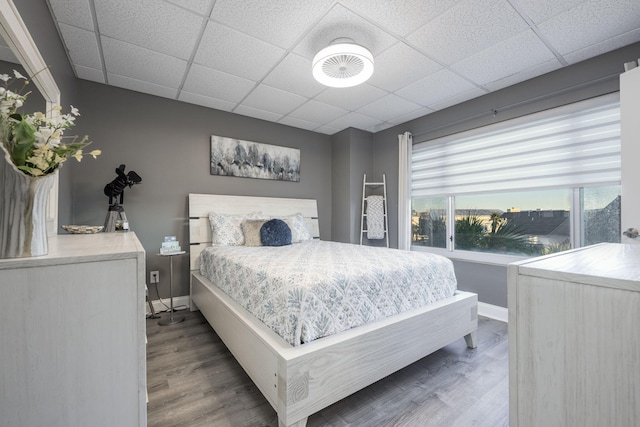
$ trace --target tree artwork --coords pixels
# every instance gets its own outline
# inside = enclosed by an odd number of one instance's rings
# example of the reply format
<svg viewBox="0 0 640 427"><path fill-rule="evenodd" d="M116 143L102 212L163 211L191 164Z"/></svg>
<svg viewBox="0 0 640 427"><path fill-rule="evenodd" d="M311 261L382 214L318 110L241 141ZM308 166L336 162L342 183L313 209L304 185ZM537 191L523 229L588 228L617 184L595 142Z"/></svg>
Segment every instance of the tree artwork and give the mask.
<svg viewBox="0 0 640 427"><path fill-rule="evenodd" d="M300 182L300 150L292 148L272 145L219 136L211 136L211 154L210 169L212 175L217 175Z"/></svg>

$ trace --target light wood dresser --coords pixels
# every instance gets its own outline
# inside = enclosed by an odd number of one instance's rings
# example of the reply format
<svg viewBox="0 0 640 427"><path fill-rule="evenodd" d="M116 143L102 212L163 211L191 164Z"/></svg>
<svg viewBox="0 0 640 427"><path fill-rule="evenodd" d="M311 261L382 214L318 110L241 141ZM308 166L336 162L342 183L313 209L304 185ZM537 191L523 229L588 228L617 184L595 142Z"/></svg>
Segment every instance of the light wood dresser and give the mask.
<svg viewBox="0 0 640 427"><path fill-rule="evenodd" d="M146 426L145 281L145 252L135 234L130 233L101 233L90 235L59 235L49 237L49 254L41 257L0 260L0 338L0 426Z"/></svg>
<svg viewBox="0 0 640 427"><path fill-rule="evenodd" d="M640 245L606 243L512 264L508 268L510 427L539 426L550 427L557 426L640 426L640 335L637 328L640 324Z"/></svg>

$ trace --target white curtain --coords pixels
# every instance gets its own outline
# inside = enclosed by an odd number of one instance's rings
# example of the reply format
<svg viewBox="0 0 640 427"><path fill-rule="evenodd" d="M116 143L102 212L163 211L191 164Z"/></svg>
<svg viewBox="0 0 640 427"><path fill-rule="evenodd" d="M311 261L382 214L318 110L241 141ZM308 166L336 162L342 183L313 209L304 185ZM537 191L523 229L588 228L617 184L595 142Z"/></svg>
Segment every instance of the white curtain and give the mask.
<svg viewBox="0 0 640 427"><path fill-rule="evenodd" d="M548 188L566 188L619 183L621 179L620 108L617 92L472 130L416 144L412 150L411 193L413 197L429 197L447 195L477 194L485 192L514 191Z"/></svg>
<svg viewBox="0 0 640 427"><path fill-rule="evenodd" d="M399 184L398 193L398 248L402 250L410 250L411 242L411 170L412 144L412 135L409 131L402 134L398 135L399 143L399 173L398 180Z"/></svg>

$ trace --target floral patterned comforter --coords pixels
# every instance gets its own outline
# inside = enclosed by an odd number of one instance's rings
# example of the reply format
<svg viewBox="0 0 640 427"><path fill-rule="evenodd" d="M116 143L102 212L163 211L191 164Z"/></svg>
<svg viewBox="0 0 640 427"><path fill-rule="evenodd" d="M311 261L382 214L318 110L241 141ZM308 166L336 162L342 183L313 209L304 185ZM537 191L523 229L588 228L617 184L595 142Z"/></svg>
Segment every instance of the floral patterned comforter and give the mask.
<svg viewBox="0 0 640 427"><path fill-rule="evenodd" d="M201 253L201 273L293 346L358 326L452 296L457 288L452 262L447 258L432 254L317 240L281 247L211 246Z"/></svg>

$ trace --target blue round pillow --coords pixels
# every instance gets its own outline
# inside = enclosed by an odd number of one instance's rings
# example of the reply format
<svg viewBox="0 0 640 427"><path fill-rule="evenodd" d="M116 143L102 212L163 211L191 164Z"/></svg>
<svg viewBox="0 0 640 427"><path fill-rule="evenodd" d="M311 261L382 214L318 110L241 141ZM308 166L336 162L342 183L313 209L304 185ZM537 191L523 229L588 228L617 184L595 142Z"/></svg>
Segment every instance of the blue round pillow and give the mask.
<svg viewBox="0 0 640 427"><path fill-rule="evenodd" d="M272 219L263 224L260 230L260 235L262 246L282 246L291 244L292 237L290 228L283 220L277 219Z"/></svg>

